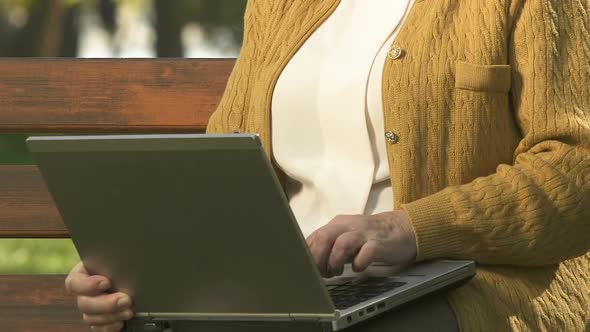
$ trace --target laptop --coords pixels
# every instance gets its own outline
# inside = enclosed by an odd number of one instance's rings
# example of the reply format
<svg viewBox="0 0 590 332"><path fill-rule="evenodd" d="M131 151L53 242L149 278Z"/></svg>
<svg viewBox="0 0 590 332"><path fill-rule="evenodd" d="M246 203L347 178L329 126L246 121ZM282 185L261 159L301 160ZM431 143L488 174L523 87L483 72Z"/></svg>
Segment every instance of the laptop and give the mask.
<svg viewBox="0 0 590 332"><path fill-rule="evenodd" d="M325 331L341 330L426 295L466 281L475 274L475 262L446 260L425 262L400 271L384 266L375 266L357 276L323 279L318 271L277 177L256 134L211 135L207 134L168 134L158 135L37 136L28 138L27 143L81 258L91 273L105 275L113 280L113 291L127 292L134 300L135 322L140 321L147 331L169 331L175 322L189 320L315 322Z"/></svg>

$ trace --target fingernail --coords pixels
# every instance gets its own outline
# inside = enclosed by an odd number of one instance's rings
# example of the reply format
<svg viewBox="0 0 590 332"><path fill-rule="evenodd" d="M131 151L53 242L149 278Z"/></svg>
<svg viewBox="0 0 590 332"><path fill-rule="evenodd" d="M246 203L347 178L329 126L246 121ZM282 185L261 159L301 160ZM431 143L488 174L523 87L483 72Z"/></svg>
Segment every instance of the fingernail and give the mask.
<svg viewBox="0 0 590 332"><path fill-rule="evenodd" d="M100 290L106 290L109 286L109 285L108 281L104 280L103 280L99 282L98 286Z"/></svg>
<svg viewBox="0 0 590 332"><path fill-rule="evenodd" d="M125 319L127 320L133 318L133 314L134 315L132 311L130 310L125 310L123 313L124 320Z"/></svg>
<svg viewBox="0 0 590 332"><path fill-rule="evenodd" d="M129 298L125 297L121 297L117 302L117 305L121 308L126 307L130 305L130 301Z"/></svg>

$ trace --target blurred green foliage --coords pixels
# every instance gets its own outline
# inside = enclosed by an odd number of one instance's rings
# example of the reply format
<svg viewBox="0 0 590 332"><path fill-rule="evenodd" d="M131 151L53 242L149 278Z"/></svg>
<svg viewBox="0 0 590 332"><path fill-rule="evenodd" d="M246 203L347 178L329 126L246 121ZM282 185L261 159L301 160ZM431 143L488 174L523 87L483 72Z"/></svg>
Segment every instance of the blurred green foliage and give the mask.
<svg viewBox="0 0 590 332"><path fill-rule="evenodd" d="M29 154L26 147L25 142L27 135L21 134L0 134L0 165L13 164L20 164L29 165L33 163Z"/></svg>
<svg viewBox="0 0 590 332"><path fill-rule="evenodd" d="M228 28L231 33L231 37L235 43L241 44L243 31L243 18L246 2L245 0L174 0L174 5L171 5L171 0L154 0L155 13L156 17L156 29L157 33L156 50L159 57L176 57L181 56L182 52L181 41L181 31L183 26L190 21L197 22L204 28L209 37L215 29L221 26Z"/></svg>
<svg viewBox="0 0 590 332"><path fill-rule="evenodd" d="M64 274L68 273L75 263L79 261L79 257L70 239L0 239L0 274Z"/></svg>

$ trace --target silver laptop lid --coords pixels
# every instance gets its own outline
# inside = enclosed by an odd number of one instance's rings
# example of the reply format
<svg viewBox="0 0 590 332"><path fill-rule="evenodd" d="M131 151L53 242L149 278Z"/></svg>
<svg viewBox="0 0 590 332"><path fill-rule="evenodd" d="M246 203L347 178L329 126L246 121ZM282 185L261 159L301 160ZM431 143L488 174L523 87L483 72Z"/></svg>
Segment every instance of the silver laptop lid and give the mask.
<svg viewBox="0 0 590 332"><path fill-rule="evenodd" d="M190 318L209 317L251 319L321 318L331 320L335 310L290 209L286 198L256 135L241 134L227 135L176 134L164 135L50 136L29 138L27 142L82 259L92 272L114 279L114 289L132 294L135 312L159 318Z"/></svg>

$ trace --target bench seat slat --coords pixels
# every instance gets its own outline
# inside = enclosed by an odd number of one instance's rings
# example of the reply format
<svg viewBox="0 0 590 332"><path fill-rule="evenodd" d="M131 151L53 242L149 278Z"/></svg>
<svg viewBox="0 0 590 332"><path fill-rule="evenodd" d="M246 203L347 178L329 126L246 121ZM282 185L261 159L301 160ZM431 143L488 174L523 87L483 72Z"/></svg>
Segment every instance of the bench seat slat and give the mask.
<svg viewBox="0 0 590 332"><path fill-rule="evenodd" d="M0 275L0 330L5 331L40 331L53 332L74 331L89 331L88 327L82 322L80 313L76 309L75 298L66 292L64 286L65 275L20 275L16 276Z"/></svg>

